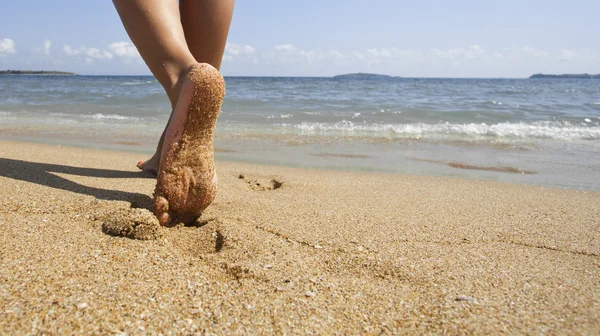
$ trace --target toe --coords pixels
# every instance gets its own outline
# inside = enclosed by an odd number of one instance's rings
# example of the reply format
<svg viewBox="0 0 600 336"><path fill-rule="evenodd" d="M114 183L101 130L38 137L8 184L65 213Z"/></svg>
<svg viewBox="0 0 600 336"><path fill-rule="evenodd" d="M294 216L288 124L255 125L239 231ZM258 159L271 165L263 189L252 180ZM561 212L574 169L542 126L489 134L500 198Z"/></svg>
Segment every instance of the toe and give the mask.
<svg viewBox="0 0 600 336"><path fill-rule="evenodd" d="M166 212L159 216L157 216L157 220L158 219L160 225L163 226L169 226L171 223L171 217L169 213L167 212Z"/></svg>
<svg viewBox="0 0 600 336"><path fill-rule="evenodd" d="M161 192L157 191L156 190L154 200L154 211L155 215L159 221L160 225L167 226L170 222L169 207L169 203L167 199L163 196Z"/></svg>
<svg viewBox="0 0 600 336"><path fill-rule="evenodd" d="M147 160L149 161L139 161L136 166L137 166L137 168L143 171L151 174L155 176L159 175L158 174L158 172L157 168L154 167L153 164L152 160Z"/></svg>

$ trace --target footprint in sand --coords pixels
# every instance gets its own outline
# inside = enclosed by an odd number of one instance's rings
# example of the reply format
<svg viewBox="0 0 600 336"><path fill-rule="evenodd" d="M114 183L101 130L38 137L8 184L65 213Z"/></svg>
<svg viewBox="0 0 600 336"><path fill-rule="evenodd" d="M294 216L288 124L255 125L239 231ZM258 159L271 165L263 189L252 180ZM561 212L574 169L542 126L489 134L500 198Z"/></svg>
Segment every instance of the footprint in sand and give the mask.
<svg viewBox="0 0 600 336"><path fill-rule="evenodd" d="M246 182L250 189L257 191L275 190L281 188L284 182L283 179L276 177L268 177L254 176L250 176L246 174L239 174L238 178Z"/></svg>
<svg viewBox="0 0 600 336"><path fill-rule="evenodd" d="M103 220L102 227L103 232L110 235L128 237L128 238L144 240L154 240L160 237L160 226L158 220L149 210L136 208L130 209L120 209L106 215Z"/></svg>

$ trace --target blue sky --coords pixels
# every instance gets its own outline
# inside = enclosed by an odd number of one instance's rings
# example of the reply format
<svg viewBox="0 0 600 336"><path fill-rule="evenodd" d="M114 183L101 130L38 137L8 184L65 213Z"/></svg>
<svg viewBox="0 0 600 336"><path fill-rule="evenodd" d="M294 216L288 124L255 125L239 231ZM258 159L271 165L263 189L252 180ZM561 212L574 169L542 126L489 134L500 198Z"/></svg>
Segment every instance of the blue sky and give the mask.
<svg viewBox="0 0 600 336"><path fill-rule="evenodd" d="M533 73L600 73L600 0L554 1L526 0L480 1L468 0L444 1L362 0L309 0L303 1L237 0L222 71L225 75L304 76L327 76L350 72L371 72L410 77L526 77ZM150 74L128 37L111 2L106 0L37 0L25 1L7 0L0 3L0 69L39 69L73 71L83 74L143 75Z"/></svg>

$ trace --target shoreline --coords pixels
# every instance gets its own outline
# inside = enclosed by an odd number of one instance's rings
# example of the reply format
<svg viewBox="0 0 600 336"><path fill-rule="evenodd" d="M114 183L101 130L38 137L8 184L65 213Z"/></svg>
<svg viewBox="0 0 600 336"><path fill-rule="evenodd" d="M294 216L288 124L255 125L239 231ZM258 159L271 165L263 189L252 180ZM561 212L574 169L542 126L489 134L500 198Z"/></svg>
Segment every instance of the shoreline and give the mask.
<svg viewBox="0 0 600 336"><path fill-rule="evenodd" d="M349 137L341 138L319 136L250 134L244 135L229 134L218 130L215 136L215 155L218 160L243 163L329 171L358 172L376 172L415 176L436 176L474 180L495 181L513 184L595 192L600 192L600 181L594 178L600 173L594 169L594 159L587 155L578 154L577 161L566 148L554 149L561 143L543 142L537 143L523 142L498 142L450 139L402 138L398 139ZM90 135L67 129L64 135L55 130L45 132L35 128L25 128L17 132L7 128L0 131L0 141L10 141L57 145L87 149L129 152L138 154L136 162L152 155L154 142L158 136L153 133L145 134L137 132L128 133L123 130L114 130L102 136L97 131Z"/></svg>
<svg viewBox="0 0 600 336"><path fill-rule="evenodd" d="M164 333L273 334L288 333L349 334L462 333L467 334L526 333L589 334L600 333L598 275L600 264L600 238L597 234L600 193L455 178L393 174L318 170L218 161L219 190L215 200L193 227L157 228L157 236L150 240L138 240L105 234L102 227L108 213L149 210L155 180L135 168L137 153L0 141L0 256L3 266L0 271L0 333Z"/></svg>

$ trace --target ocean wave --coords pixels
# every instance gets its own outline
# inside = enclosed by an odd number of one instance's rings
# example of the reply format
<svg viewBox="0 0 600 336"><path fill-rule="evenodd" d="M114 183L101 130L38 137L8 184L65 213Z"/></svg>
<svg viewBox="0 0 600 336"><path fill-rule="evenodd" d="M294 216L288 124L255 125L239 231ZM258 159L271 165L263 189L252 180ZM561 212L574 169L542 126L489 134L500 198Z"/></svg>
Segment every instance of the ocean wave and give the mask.
<svg viewBox="0 0 600 336"><path fill-rule="evenodd" d="M349 121L342 121L334 124L326 123L304 123L297 125L283 124L284 127L292 127L304 133L338 132L345 133L353 133L359 135L425 137L430 136L451 135L471 137L486 137L524 139L530 138L543 139L576 140L600 140L600 126L599 122L577 124L564 121L559 122L541 121L530 123L500 123L491 125L471 123L465 124L444 123L432 124L419 123L399 124L356 124Z"/></svg>
<svg viewBox="0 0 600 336"><path fill-rule="evenodd" d="M79 118L99 120L141 120L137 117L126 116L115 114L107 114L97 113L92 115L86 114L78 114L58 113L50 113L50 115L56 117Z"/></svg>
<svg viewBox="0 0 600 336"><path fill-rule="evenodd" d="M150 84L153 82L151 81L132 81L128 82L124 82L119 85L123 85L126 86L137 85L143 85Z"/></svg>
<svg viewBox="0 0 600 336"><path fill-rule="evenodd" d="M11 114L11 112L8 112L0 111L0 116L10 116Z"/></svg>
<svg viewBox="0 0 600 336"><path fill-rule="evenodd" d="M514 95L527 94L527 92L522 91L514 89L506 89L504 90L498 90L491 93L494 94L499 94L510 95Z"/></svg>
<svg viewBox="0 0 600 336"><path fill-rule="evenodd" d="M293 114L280 114L278 115L273 115L267 116L267 119L289 119L293 117Z"/></svg>
<svg viewBox="0 0 600 336"><path fill-rule="evenodd" d="M114 114L106 115L99 113L92 115L86 115L83 117L99 120L107 120L105 119L112 120L139 120L140 118L135 117L125 116Z"/></svg>

